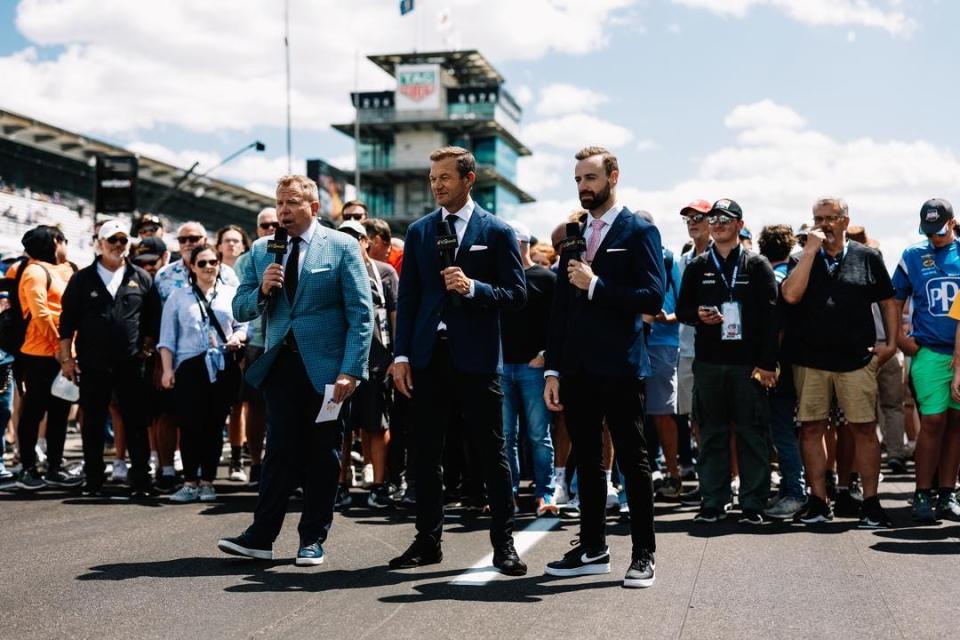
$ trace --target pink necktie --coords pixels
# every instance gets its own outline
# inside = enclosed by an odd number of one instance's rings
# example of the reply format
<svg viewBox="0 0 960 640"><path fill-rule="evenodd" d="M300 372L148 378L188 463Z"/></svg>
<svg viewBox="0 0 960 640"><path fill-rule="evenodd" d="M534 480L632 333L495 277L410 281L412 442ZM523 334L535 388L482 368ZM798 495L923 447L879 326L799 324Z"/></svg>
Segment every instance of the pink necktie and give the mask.
<svg viewBox="0 0 960 640"><path fill-rule="evenodd" d="M606 224L602 219L595 219L591 221L591 233L586 250L585 259L587 263L592 263L593 260L601 242L601 230Z"/></svg>

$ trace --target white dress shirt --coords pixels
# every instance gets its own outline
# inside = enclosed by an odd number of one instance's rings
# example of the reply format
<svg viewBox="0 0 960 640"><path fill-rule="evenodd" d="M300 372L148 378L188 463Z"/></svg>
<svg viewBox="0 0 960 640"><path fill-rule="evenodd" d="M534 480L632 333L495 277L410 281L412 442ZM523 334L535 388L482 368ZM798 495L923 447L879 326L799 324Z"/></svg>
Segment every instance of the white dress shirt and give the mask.
<svg viewBox="0 0 960 640"><path fill-rule="evenodd" d="M111 271L102 265L101 260L96 260L96 268L97 272L111 296L115 298L124 278L126 265L122 264L116 271Z"/></svg>
<svg viewBox="0 0 960 640"><path fill-rule="evenodd" d="M302 271L307 252L307 248L310 244L319 224L315 217L306 231L299 236L302 241L299 248L298 273ZM287 260L293 248L292 236L288 241L286 252L283 258L282 265L285 272Z"/></svg>

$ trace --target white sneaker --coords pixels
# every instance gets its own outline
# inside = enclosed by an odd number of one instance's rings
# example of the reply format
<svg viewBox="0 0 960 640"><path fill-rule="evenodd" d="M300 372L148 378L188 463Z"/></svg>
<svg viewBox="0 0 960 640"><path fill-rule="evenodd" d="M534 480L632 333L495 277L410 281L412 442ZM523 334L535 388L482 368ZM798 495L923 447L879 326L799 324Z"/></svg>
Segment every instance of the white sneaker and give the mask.
<svg viewBox="0 0 960 640"><path fill-rule="evenodd" d="M37 465L41 465L45 463L47 459L47 457L45 452L46 448L46 443L44 439L40 439L35 447L36 463Z"/></svg>
<svg viewBox="0 0 960 640"><path fill-rule="evenodd" d="M606 508L608 509L619 508L619 493L615 486L611 483L607 483L607 497Z"/></svg>
<svg viewBox="0 0 960 640"><path fill-rule="evenodd" d="M155 477L158 471L159 467L158 454L156 451L152 451L150 455L149 462L149 471L150 475Z"/></svg>
<svg viewBox="0 0 960 640"><path fill-rule="evenodd" d="M171 502L182 503L186 503L197 502L199 495L199 491L198 487L184 484L178 491L171 495L169 499Z"/></svg>
<svg viewBox="0 0 960 640"><path fill-rule="evenodd" d="M575 519L580 517L580 504L578 496L574 496L565 504L560 507L560 518Z"/></svg>
<svg viewBox="0 0 960 640"><path fill-rule="evenodd" d="M204 502L212 502L217 499L217 495L213 485L206 484L200 486L198 491L198 495L199 501Z"/></svg>
<svg viewBox="0 0 960 640"><path fill-rule="evenodd" d="M244 471L242 467L235 467L230 469L228 480L235 482L240 482L244 483L248 482L248 476Z"/></svg>
<svg viewBox="0 0 960 640"><path fill-rule="evenodd" d="M176 471L182 473L183 469L183 464L180 450L179 449L174 452L174 467Z"/></svg>
<svg viewBox="0 0 960 640"><path fill-rule="evenodd" d="M373 485L374 481L374 470L372 464L367 464L363 466L362 475L362 488L369 489Z"/></svg>
<svg viewBox="0 0 960 640"><path fill-rule="evenodd" d="M116 460L113 464L110 478L110 482L115 483L125 483L128 478L128 466L125 460Z"/></svg>
<svg viewBox="0 0 960 640"><path fill-rule="evenodd" d="M558 481L555 486L554 499L554 503L559 506L566 505L570 500L570 495L565 484Z"/></svg>

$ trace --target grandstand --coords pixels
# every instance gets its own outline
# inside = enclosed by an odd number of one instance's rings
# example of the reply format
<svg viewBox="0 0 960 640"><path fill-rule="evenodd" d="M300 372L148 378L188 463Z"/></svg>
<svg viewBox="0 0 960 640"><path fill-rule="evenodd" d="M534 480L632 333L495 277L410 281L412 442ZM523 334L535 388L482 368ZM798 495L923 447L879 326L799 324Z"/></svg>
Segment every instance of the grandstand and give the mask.
<svg viewBox="0 0 960 640"><path fill-rule="evenodd" d="M88 263L92 252L91 242L93 221L94 164L97 154L118 155L131 153L124 148L65 130L20 114L0 109L0 253L19 252L21 235L35 224L54 224L60 226L70 241L71 259L80 264ZM261 208L274 205L274 199L231 183L207 177L198 182L188 181L166 202L161 212L151 211L151 207L162 200L176 182L188 170L142 155L139 159L137 194L141 212L160 213L174 225L179 221L191 219L200 221L211 231L227 224L237 224L253 232L256 214ZM265 176L265 181L270 181L274 176Z"/></svg>

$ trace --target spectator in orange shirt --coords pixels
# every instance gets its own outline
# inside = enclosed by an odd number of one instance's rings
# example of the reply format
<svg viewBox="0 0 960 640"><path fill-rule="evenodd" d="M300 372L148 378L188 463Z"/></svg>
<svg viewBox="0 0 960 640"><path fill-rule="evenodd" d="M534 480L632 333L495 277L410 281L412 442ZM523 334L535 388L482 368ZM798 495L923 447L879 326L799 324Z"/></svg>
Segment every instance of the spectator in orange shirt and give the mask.
<svg viewBox="0 0 960 640"><path fill-rule="evenodd" d="M73 487L80 485L80 479L69 475L61 470L69 403L51 395L51 386L61 368L57 358L59 348L59 322L61 311L61 296L74 272L73 267L67 260L67 239L57 227L41 225L23 235L22 243L29 259L23 266L18 289L19 301L27 324L24 342L18 357L21 376L25 387L18 426L18 438L23 469L17 483L18 488L30 491L50 486L61 487ZM40 424L46 413L47 419L47 472L42 478L36 467L37 457L35 452Z"/></svg>

